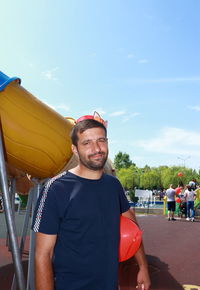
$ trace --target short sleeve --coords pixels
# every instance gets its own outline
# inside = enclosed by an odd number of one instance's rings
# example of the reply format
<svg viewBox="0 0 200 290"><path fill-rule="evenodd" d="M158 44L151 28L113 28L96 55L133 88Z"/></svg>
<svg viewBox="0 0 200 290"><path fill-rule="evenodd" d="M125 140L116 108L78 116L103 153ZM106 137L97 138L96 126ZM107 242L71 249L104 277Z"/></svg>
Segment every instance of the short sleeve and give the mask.
<svg viewBox="0 0 200 290"><path fill-rule="evenodd" d="M123 213L127 211L128 209L129 211L130 206L126 196L123 188L121 184L120 183L119 181L119 191L120 207L120 212Z"/></svg>
<svg viewBox="0 0 200 290"><path fill-rule="evenodd" d="M61 214L62 214L62 208L60 208L60 205L58 199L58 193L60 192L59 183L55 182L51 184L51 181L46 184L46 185L41 192L39 197L37 203L34 213L33 221L32 226L33 231L48 234L57 234L59 226Z"/></svg>

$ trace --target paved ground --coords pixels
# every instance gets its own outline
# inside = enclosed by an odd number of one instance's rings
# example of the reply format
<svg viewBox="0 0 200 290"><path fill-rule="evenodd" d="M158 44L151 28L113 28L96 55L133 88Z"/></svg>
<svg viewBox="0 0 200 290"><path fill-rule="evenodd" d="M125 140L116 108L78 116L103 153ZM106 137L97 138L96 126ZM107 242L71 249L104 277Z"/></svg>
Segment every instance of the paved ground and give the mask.
<svg viewBox="0 0 200 290"><path fill-rule="evenodd" d="M143 239L149 265L152 283L152 289L162 290L169 289L175 290L178 289L183 289L182 285L198 285L198 287L188 287L187 290L191 289L193 290L200 289L200 247L199 249L200 241L200 220L193 223L191 222L187 222L185 219L173 221L168 221L165 217L158 215L151 215L147 216L138 216L137 218L141 228L143 231ZM132 259L122 265L123 278L121 283L123 284L122 290L135 289L128 286L135 283L131 272L135 270L134 260Z"/></svg>
<svg viewBox="0 0 200 290"><path fill-rule="evenodd" d="M148 261L152 283L151 289L161 290L165 290L169 289L173 290L184 289L182 285L197 285L195 286L185 287L186 290L192 289L193 290L200 289L200 253L199 255L200 249L200 220L193 223L191 222L186 222L185 219L168 222L166 218L160 215L142 215L138 217L138 221L143 232L143 239ZM130 259L130 260L120 264L120 270L119 281L120 279L121 290L128 290L135 289L137 264L136 266L134 259ZM4 266L4 272L0 268L0 282L3 278L7 282L9 278L5 274L6 263L7 264L11 263L11 256L8 252L6 246L6 230L4 216L1 212L0 217L0 267ZM20 235L23 222L23 214L20 215L16 214L16 221L19 235ZM0 289L5 290L9 290L9 287L3 287L1 282ZM9 271L9 275L11 275L11 271ZM96 290L94 289L87 289L90 290Z"/></svg>
<svg viewBox="0 0 200 290"><path fill-rule="evenodd" d="M14 270L14 268L12 264L12 257L11 253L8 249L7 233L7 229L6 224L5 217L3 213L0 213L0 290L10 290L11 288ZM22 230L25 215L23 211L21 214L16 213L15 216L15 220L18 238L18 239L20 243L20 238ZM27 236L23 254L22 256L24 272L25 276L27 275L28 249L29 251L29 236ZM30 227L30 221L29 223L29 229Z"/></svg>

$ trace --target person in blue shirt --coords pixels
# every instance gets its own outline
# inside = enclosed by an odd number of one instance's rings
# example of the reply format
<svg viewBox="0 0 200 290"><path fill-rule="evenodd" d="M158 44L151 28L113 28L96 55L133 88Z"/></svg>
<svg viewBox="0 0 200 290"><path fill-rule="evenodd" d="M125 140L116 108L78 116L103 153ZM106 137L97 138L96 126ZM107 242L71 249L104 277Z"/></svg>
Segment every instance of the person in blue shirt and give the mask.
<svg viewBox="0 0 200 290"><path fill-rule="evenodd" d="M39 197L34 216L32 228L36 233L35 256L35 284L36 290L118 290L118 259L119 237L119 222L121 214L135 221L135 217L129 206L122 187L118 179L103 172L104 166L108 156L108 144L106 127L101 123L93 119L80 120L74 127L71 134L72 144L72 151L78 158L78 166L53 178L46 184ZM139 271L137 277L138 289L144 289L148 290L150 286L150 280L143 246L142 243L135 256L139 266Z"/></svg>

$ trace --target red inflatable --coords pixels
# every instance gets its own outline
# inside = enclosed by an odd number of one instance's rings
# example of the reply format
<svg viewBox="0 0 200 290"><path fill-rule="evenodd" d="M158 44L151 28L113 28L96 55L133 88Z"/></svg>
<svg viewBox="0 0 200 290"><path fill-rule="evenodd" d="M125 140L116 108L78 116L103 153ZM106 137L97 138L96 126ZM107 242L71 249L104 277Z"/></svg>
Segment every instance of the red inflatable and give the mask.
<svg viewBox="0 0 200 290"><path fill-rule="evenodd" d="M178 172L177 176L178 174L178 177L182 177L183 175L183 173L182 172Z"/></svg>
<svg viewBox="0 0 200 290"><path fill-rule="evenodd" d="M142 232L135 223L131 220L121 215L120 220L120 235L119 254L119 262L121 262L127 260L133 256L136 253L140 246L142 239Z"/></svg>
<svg viewBox="0 0 200 290"><path fill-rule="evenodd" d="M177 196L181 191L181 188L179 187L178 186L175 190Z"/></svg>
<svg viewBox="0 0 200 290"><path fill-rule="evenodd" d="M176 203L181 203L181 201L179 197L176 198Z"/></svg>

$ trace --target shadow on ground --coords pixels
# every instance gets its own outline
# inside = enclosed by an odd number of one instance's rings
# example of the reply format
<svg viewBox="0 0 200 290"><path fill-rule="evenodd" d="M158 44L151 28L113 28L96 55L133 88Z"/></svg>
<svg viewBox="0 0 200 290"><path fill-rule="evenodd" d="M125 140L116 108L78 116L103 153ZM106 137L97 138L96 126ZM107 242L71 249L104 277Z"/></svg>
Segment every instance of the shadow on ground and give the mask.
<svg viewBox="0 0 200 290"><path fill-rule="evenodd" d="M171 289L176 290L183 290L183 288L174 278L169 272L169 268L167 264L156 257L155 256L147 255L147 260L149 265L149 269L151 281L151 289L158 290L167 290ZM136 280L137 278L138 267L136 263L134 258L132 258L127 261L120 263L119 272L119 280L120 290L134 290L137 284Z"/></svg>
<svg viewBox="0 0 200 290"><path fill-rule="evenodd" d="M3 290L10 290L12 285L13 278L14 272L14 268L13 264L10 264L0 267L0 289ZM22 261L22 264L25 278L27 275L27 271L28 261Z"/></svg>

